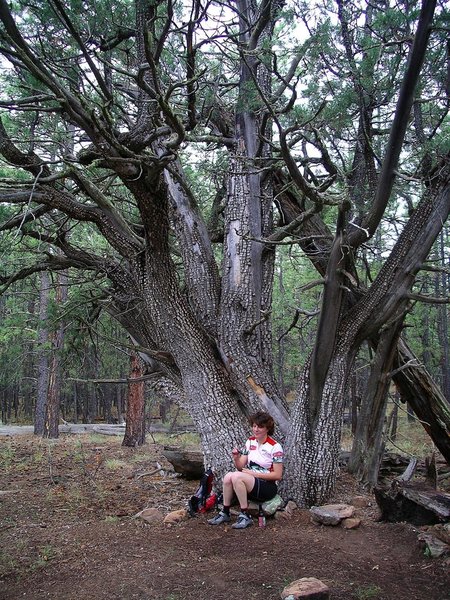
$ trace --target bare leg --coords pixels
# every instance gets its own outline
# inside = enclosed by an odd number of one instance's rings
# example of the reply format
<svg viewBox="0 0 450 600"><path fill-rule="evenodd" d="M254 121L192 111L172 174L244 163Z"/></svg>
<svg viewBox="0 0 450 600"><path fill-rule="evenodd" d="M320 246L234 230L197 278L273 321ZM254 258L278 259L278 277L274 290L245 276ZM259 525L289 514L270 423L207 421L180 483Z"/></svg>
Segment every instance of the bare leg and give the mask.
<svg viewBox="0 0 450 600"><path fill-rule="evenodd" d="M229 472L224 476L223 483L223 504L229 507L231 504L233 498L234 492L232 478L233 473Z"/></svg>
<svg viewBox="0 0 450 600"><path fill-rule="evenodd" d="M254 488L255 479L252 475L238 471L229 473L225 476L223 489L224 497L224 504L229 506L231 503L234 491L238 499L241 509L248 509L248 500L247 495Z"/></svg>

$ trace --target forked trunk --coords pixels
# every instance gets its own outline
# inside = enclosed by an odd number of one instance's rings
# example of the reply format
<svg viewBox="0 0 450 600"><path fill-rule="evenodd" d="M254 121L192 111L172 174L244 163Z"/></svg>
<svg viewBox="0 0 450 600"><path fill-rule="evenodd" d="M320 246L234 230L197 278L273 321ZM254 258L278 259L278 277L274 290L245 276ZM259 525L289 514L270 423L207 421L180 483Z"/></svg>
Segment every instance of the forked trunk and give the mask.
<svg viewBox="0 0 450 600"><path fill-rule="evenodd" d="M310 418L309 362L305 367L301 376L295 404L292 411L291 428L285 444L285 474L280 489L284 497L294 500L302 508L326 502L334 490L339 463L341 428L347 381L352 369L353 355L348 351L334 356L330 365L323 389L322 402L313 422Z"/></svg>

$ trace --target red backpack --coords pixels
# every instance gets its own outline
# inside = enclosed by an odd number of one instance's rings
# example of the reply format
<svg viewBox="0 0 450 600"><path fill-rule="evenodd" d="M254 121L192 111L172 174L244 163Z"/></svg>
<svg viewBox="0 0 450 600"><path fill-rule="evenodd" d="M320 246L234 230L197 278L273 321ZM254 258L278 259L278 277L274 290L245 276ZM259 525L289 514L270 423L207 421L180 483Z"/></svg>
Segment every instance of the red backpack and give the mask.
<svg viewBox="0 0 450 600"><path fill-rule="evenodd" d="M188 509L190 516L194 516L198 513L203 513L215 507L217 503L217 495L212 492L214 480L214 475L212 470L210 467L202 476L198 489L188 502Z"/></svg>

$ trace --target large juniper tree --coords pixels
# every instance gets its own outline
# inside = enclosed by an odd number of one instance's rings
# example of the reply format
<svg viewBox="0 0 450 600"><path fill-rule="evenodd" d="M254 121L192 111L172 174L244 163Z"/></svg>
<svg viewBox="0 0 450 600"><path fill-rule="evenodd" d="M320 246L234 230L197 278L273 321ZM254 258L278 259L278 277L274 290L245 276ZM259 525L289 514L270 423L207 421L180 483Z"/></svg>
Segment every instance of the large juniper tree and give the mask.
<svg viewBox="0 0 450 600"><path fill-rule="evenodd" d="M286 445L287 459L283 493L306 505L327 499L335 483L344 398L355 355L365 339L376 347L383 365L382 378L399 357L395 350L415 279L449 213L449 162L440 140L447 107L444 97L446 65L438 28L432 29L443 13L427 0L420 12L415 4L402 11L383 2L356 7L341 1L323 13L317 8L268 0L214 3L135 0L116 4L112 15L104 5L56 0L9 4L0 0L1 44L8 84L1 103L0 148L11 177L3 179L0 196L10 214L2 229L34 244L35 261L20 269L11 263L2 274L3 289L36 271L76 269L95 274L105 310L113 314L131 336L159 393L175 399L188 410L200 434L206 462L222 474L229 466L229 448L245 439L247 413L263 407L275 416ZM271 312L274 265L277 243L300 236L303 249L324 277L316 341L300 377L296 399L290 410L273 375ZM383 265L368 287L360 274L365 250L380 227L389 201L397 202L406 193L413 209ZM421 106L421 137L409 122L413 102ZM449 417L443 410L436 436L446 454L445 430ZM194 174L191 165L205 157L205 171Z"/></svg>

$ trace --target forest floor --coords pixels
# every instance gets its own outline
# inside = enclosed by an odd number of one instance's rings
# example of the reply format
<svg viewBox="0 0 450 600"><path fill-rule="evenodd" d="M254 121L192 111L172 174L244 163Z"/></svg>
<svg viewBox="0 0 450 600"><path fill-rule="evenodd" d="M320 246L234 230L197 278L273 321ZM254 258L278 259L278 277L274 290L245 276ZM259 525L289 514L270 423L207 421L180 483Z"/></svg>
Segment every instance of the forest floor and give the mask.
<svg viewBox="0 0 450 600"><path fill-rule="evenodd" d="M134 516L147 506L159 509L163 515L184 507L199 484L174 475L171 466L162 455L162 444L150 437L145 445L135 449L122 447L120 438L85 434L81 435L63 435L51 442L28 435L0 438L0 599L113 600L117 599L166 600L276 600L285 586L301 577L316 577L329 586L332 600L389 600L442 600L450 598L450 564L448 558L430 559L425 556L417 538L419 528L405 523L391 524L380 522L378 509L372 496L365 494L345 471L340 474L333 502L349 502L357 495L366 495L366 506L356 510L363 523L355 530L312 524L308 510L296 510L291 519L268 519L266 528L250 527L244 530L234 530L228 526L209 526L206 521L211 515L201 515L170 526L161 521L150 524ZM155 470L159 463L165 470L165 474L141 475Z"/></svg>

